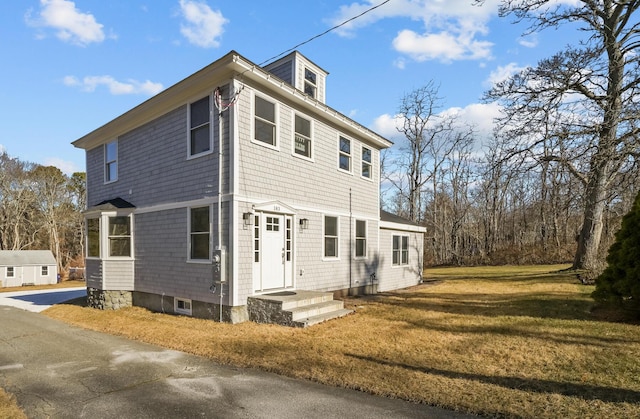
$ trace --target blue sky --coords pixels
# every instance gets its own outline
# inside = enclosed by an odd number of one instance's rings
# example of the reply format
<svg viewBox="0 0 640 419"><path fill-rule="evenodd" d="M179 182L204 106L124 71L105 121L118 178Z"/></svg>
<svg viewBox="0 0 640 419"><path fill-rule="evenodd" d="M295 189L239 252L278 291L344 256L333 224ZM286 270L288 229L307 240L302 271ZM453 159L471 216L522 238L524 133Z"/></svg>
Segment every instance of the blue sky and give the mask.
<svg viewBox="0 0 640 419"><path fill-rule="evenodd" d="M25 161L57 166L67 173L85 170L84 152L73 147L70 143L233 50L259 64L383 2L379 0L344 1L338 0L295 1L234 0L22 0L1 2L0 11L0 146L12 156ZM432 81L439 85L445 112L457 112L461 120L472 122L483 132L488 132L498 109L495 104L480 104L481 96L491 83L556 52L576 38L576 30L548 31L522 37L525 26L497 16L497 0L487 0L482 7L472 5L472 0L390 0L385 4L341 27L300 47L299 51L328 71L327 104L393 140L398 141L393 118L403 95Z"/></svg>

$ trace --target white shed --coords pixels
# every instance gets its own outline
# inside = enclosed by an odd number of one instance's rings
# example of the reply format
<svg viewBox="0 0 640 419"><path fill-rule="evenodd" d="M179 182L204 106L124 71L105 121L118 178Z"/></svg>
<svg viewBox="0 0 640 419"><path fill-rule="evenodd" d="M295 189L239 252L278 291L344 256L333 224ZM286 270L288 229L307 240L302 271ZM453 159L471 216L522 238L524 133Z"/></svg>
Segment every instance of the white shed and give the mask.
<svg viewBox="0 0 640 419"><path fill-rule="evenodd" d="M0 287L8 287L28 285L34 285L53 284L57 283L57 263L51 251L47 250L21 250L17 251L5 250L0 250Z"/></svg>

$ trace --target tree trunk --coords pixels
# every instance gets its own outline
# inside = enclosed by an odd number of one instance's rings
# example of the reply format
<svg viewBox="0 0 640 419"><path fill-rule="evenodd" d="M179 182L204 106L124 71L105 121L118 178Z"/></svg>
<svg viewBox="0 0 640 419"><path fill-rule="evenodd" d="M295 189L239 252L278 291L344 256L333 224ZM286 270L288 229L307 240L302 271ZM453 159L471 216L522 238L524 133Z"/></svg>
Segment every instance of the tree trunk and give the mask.
<svg viewBox="0 0 640 419"><path fill-rule="evenodd" d="M577 269L596 270L598 265L598 252L603 226L603 216L605 207L606 187L606 182L607 174L597 170L594 174L594 180L587 185L584 213L584 221L578 239L577 248L574 261L573 268Z"/></svg>

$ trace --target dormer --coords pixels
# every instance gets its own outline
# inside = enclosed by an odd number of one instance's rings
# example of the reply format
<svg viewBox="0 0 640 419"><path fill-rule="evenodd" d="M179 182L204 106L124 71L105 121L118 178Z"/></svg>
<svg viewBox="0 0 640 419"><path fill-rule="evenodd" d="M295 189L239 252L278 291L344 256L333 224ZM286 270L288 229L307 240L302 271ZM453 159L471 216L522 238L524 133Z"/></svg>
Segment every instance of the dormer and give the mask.
<svg viewBox="0 0 640 419"><path fill-rule="evenodd" d="M326 103L326 78L329 73L298 52L294 51L288 55L264 67L264 69L293 86L299 90L323 103Z"/></svg>

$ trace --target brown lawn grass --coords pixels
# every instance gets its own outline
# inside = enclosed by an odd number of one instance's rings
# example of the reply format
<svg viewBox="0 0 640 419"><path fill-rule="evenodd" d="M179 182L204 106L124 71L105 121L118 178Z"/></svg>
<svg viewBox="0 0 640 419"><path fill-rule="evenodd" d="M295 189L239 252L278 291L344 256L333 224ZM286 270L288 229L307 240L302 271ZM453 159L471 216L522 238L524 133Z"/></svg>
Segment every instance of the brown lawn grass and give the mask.
<svg viewBox="0 0 640 419"><path fill-rule="evenodd" d="M589 296L594 287L579 285L574 275L560 271L564 266L556 266L428 269L425 276L431 282L398 292L345 300L346 305L356 310L355 314L306 329L298 329L250 323L231 325L206 320L152 313L141 308L101 311L69 304L55 306L45 312L49 316L86 328L119 335L207 357L218 363L262 369L284 375L455 410L490 416L540 418L545 417L600 417L615 418L640 417L640 326L599 321L591 315L592 301Z"/></svg>
<svg viewBox="0 0 640 419"><path fill-rule="evenodd" d="M81 280L70 280L68 281L63 281L55 284L49 285L33 285L14 287L6 287L0 288L0 293L7 292L15 292L48 289L78 287L82 287L86 286L85 281Z"/></svg>
<svg viewBox="0 0 640 419"><path fill-rule="evenodd" d="M26 419L26 416L18 406L13 396L7 393L0 389L0 417L7 419Z"/></svg>

